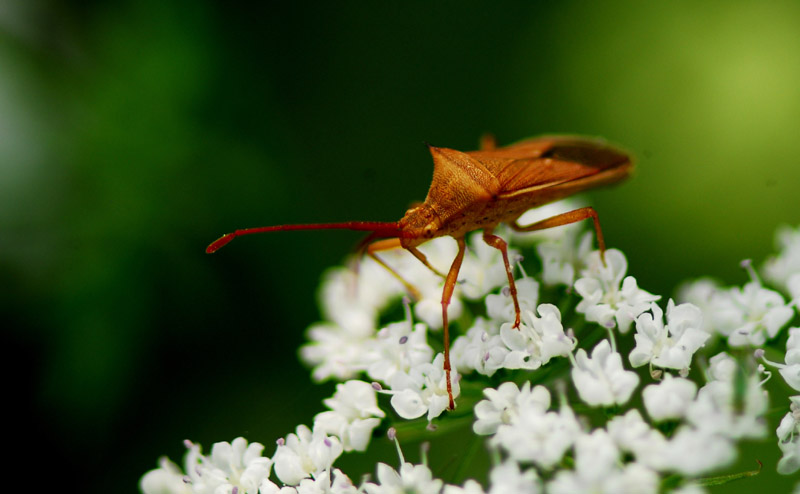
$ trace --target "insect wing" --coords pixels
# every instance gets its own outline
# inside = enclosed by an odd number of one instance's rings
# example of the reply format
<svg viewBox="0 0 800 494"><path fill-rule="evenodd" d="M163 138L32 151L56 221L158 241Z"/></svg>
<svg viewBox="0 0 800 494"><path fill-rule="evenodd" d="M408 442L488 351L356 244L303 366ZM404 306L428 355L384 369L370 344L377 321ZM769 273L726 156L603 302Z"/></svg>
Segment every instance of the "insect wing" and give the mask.
<svg viewBox="0 0 800 494"><path fill-rule="evenodd" d="M523 190L545 189L569 183L586 184L583 188L609 183L623 179L630 173L631 161L627 154L610 146L603 141L576 137L548 137L530 140L496 150L471 152L471 155L493 173L499 182L501 195L513 194ZM599 174L596 181L590 178Z"/></svg>

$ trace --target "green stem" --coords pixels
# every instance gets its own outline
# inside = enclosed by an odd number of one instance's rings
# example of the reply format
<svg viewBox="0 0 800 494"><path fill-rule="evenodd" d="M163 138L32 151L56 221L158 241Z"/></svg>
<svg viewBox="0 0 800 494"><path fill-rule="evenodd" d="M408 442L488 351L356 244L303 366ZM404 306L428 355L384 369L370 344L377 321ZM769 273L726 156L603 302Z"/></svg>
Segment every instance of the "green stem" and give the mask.
<svg viewBox="0 0 800 494"><path fill-rule="evenodd" d="M760 460L756 460L759 466L757 470L755 470L726 475L695 480L694 483L700 486L713 486L722 485L745 478L757 475L761 472L763 465Z"/></svg>

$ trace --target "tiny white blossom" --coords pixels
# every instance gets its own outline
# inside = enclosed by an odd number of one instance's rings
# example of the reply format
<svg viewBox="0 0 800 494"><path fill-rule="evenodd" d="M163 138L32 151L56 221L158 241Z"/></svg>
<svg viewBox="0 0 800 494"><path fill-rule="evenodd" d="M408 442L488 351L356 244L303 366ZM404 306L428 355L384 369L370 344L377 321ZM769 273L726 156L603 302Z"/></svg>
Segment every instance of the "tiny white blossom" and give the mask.
<svg viewBox="0 0 800 494"><path fill-rule="evenodd" d="M483 435L494 434L500 425L509 425L515 423L521 414L528 413L543 414L549 409L551 401L549 391L544 387L539 385L531 389L530 382L525 382L520 389L514 382L504 382L497 389L485 388L483 392L487 399L479 402L475 405L474 412L477 420L473 425L473 429L476 434Z"/></svg>
<svg viewBox="0 0 800 494"><path fill-rule="evenodd" d="M371 482L364 484L363 489L366 494L439 494L443 485L442 480L434 479L430 470L426 465L415 465L405 462L401 467L399 473L384 463L379 463L377 467L377 477L378 483Z"/></svg>
<svg viewBox="0 0 800 494"><path fill-rule="evenodd" d="M537 250L542 260L542 280L544 284L549 286L561 284L571 287L576 279L576 274L585 268L585 262L593 248L594 233L578 228L567 229L564 235L556 239L551 239L538 244Z"/></svg>
<svg viewBox="0 0 800 494"><path fill-rule="evenodd" d="M612 351L608 340L602 340L592 351L592 357L588 357L584 349L576 350L575 361L571 374L573 382L582 400L591 406L610 406L616 404L620 405L627 402L639 382L639 376L634 372L625 370L622 365L622 358L620 354Z"/></svg>
<svg viewBox="0 0 800 494"><path fill-rule="evenodd" d="M367 373L370 378L387 384L396 372L407 372L414 366L431 361L433 357L433 350L427 342L427 330L425 324L419 323L412 326L410 321L406 320L390 324L381 330L368 342L364 346L361 358L361 365L366 368Z"/></svg>
<svg viewBox="0 0 800 494"><path fill-rule="evenodd" d="M644 403L648 413L653 420L659 421L682 418L688 406L694 399L697 392L697 386L694 382L684 378L671 376L668 372L660 383L646 386L642 392Z"/></svg>
<svg viewBox="0 0 800 494"><path fill-rule="evenodd" d="M637 316L649 308L651 303L661 298L638 288L636 280L632 276L625 277L627 270L627 261L623 253L616 249L610 249L605 252L605 265L601 259L599 251L592 252L588 259L587 268L582 271L581 278L576 281L574 286L576 291L582 298L576 308L577 312L585 314L587 321L596 322L606 327L612 327L616 325L621 333L626 333Z"/></svg>
<svg viewBox="0 0 800 494"><path fill-rule="evenodd" d="M660 471L666 469L666 462L665 458L669 443L662 433L645 422L637 409L631 409L625 415L617 416L609 421L606 427L610 436L621 450L632 453L637 462L650 468Z"/></svg>
<svg viewBox="0 0 800 494"><path fill-rule="evenodd" d="M702 315L699 309L691 304L675 305L670 299L667 309L667 325L663 321L663 312L655 303L651 304L650 309L652 313L641 314L636 320L636 333L634 337L636 345L629 357L631 363L635 368L649 363L658 367L682 370L690 367L692 356L705 342L709 338L709 334L701 330L702 322Z"/></svg>
<svg viewBox="0 0 800 494"><path fill-rule="evenodd" d="M361 361L367 348L367 343L375 331L371 329L365 333L350 331L336 324L328 322L321 322L309 327L306 334L309 342L301 347L300 351L301 359L306 363L313 366L312 377L315 381L320 382L332 378L339 380L344 380L352 378L358 374Z"/></svg>
<svg viewBox="0 0 800 494"><path fill-rule="evenodd" d="M444 356L440 352L431 363L425 363L412 367L408 373L398 372L393 375L390 382L392 398L391 403L396 412L402 417L408 419L417 418L427 413L428 422L439 416L449 406L449 399L447 391L447 377L443 368ZM451 383L453 396L457 397L460 391L458 374L455 368L451 370Z"/></svg>
<svg viewBox="0 0 800 494"><path fill-rule="evenodd" d="M736 439L745 438L760 438L766 434L766 425L764 416L768 407L768 393L762 388L759 375L753 374L739 379L710 381L698 391L696 399L687 406L685 413L687 421L702 431Z"/></svg>
<svg viewBox="0 0 800 494"><path fill-rule="evenodd" d="M511 323L506 323L501 326L500 333L502 340L510 351L505 358L503 366L509 369L536 369L556 356L567 356L572 350L574 343L564 332L561 322L561 314L556 306L549 304L541 304L538 308L538 317L532 311L524 311L523 316L524 322L517 328L513 328Z"/></svg>
<svg viewBox="0 0 800 494"><path fill-rule="evenodd" d="M484 494L485 492L481 484L476 481L472 479L468 479L463 486L447 485L444 486L443 494Z"/></svg>
<svg viewBox="0 0 800 494"><path fill-rule="evenodd" d="M689 303L697 307L701 310L703 317L702 329L709 334L715 334L717 326L722 326L729 325L728 319L731 317L725 300L728 296L726 290L722 288L719 282L710 278L701 278L690 282L683 283L678 290L677 300L682 303Z"/></svg>
<svg viewBox="0 0 800 494"><path fill-rule="evenodd" d="M140 480L139 487L143 494L192 494L192 487L190 483L185 482L185 477L181 469L167 458L163 457L159 459L159 468L147 472Z"/></svg>
<svg viewBox="0 0 800 494"><path fill-rule="evenodd" d="M670 440L664 459L669 469L688 476L698 476L729 465L736 459L736 446L730 439L717 434L711 433L705 430L687 426L681 426Z"/></svg>
<svg viewBox="0 0 800 494"><path fill-rule="evenodd" d="M570 448L581 432L580 426L572 410L564 402L558 412L541 412L537 406L529 406L520 411L518 419L508 424L500 424L495 434L490 441L492 445L501 447L506 450L511 458L518 462L532 462L545 469L550 469L560 461L566 451Z"/></svg>
<svg viewBox="0 0 800 494"><path fill-rule="evenodd" d="M549 494L570 494L588 492L603 494L654 494L658 492L659 478L655 472L643 465L632 463L623 466L619 465L619 451L607 432L602 429L597 429L591 434L583 435L577 439L575 446L575 470L560 470L546 487Z"/></svg>
<svg viewBox="0 0 800 494"><path fill-rule="evenodd" d="M284 484L297 485L302 479L317 475L326 470L330 469L334 461L343 452L343 448L338 438L334 436L328 436L321 430L311 431L306 425L299 425L296 429L296 433L289 434L284 441L279 442L278 447L273 457L275 474Z"/></svg>
<svg viewBox="0 0 800 494"><path fill-rule="evenodd" d="M231 492L235 489L242 494L257 494L260 485L269 477L272 460L266 457L261 456L264 446L258 443L248 444L246 440L240 437L230 443L224 442L215 443L209 456L202 455L199 445L186 442L189 449L185 459L185 475L181 476L179 467L162 458L161 468L149 472L141 479L140 488L146 494L214 494L222 492ZM182 486L176 482L179 475Z"/></svg>
<svg viewBox="0 0 800 494"><path fill-rule="evenodd" d="M324 275L319 291L320 306L324 319L334 323L350 333L364 335L374 331L379 312L391 299L404 292L404 287L383 267L370 258L364 258L359 265L358 272L351 268L340 267L328 270Z"/></svg>
<svg viewBox="0 0 800 494"><path fill-rule="evenodd" d="M433 330L440 330L443 326L441 296L442 298L443 284L444 283L422 293L422 299L414 305L414 311L415 316ZM452 321L459 318L463 311L463 304L457 293L452 296L449 304L447 307L448 320Z"/></svg>
<svg viewBox="0 0 800 494"><path fill-rule="evenodd" d="M324 276L319 291L320 305L325 321L313 325L306 331L309 342L301 347L300 352L302 360L313 367L312 376L317 382L332 378L339 380L354 378L361 369L361 362L369 341L373 338L378 320L378 313L390 300L403 292L404 288L386 269L371 259L365 258L359 265L358 273L351 269L341 267L327 271Z"/></svg>
<svg viewBox="0 0 800 494"><path fill-rule="evenodd" d="M492 330L494 326L489 324L485 319L478 317L466 335L458 337L453 343L450 350L450 355L454 366L463 374L473 371L483 375L492 376L498 369L502 368L506 357L510 351L503 342L495 327L493 335Z"/></svg>
<svg viewBox="0 0 800 494"><path fill-rule="evenodd" d="M332 410L318 413L314 419L314 430L318 429L326 434L337 436L341 441L344 451L365 451L369 443L374 428L378 426L385 414L377 405L376 391L371 384L363 381L352 380L337 385L335 395L331 398L325 399L324 403Z"/></svg>
<svg viewBox="0 0 800 494"><path fill-rule="evenodd" d="M800 272L791 275L787 282L787 289L789 293L796 310L800 305Z"/></svg>
<svg viewBox="0 0 800 494"><path fill-rule="evenodd" d="M792 308L786 305L782 296L777 292L764 288L756 281L751 281L741 288L734 288L729 291L727 297L720 302L718 310L727 314L725 324L720 324L716 329L723 334L728 336L728 341L731 346L762 346L767 340L775 337L783 326L787 324L794 314Z"/></svg>
<svg viewBox="0 0 800 494"><path fill-rule="evenodd" d="M330 470L323 471L314 478L303 478L297 486L285 486L281 487L270 481L264 481L260 487L259 494L360 494L359 489L355 487L350 479L338 469L333 469L333 480L331 483Z"/></svg>
<svg viewBox="0 0 800 494"><path fill-rule="evenodd" d="M488 494L538 494L542 492L541 481L538 476L535 469L529 469L521 472L518 463L511 461L506 461L492 468L490 475L490 488Z"/></svg>
<svg viewBox="0 0 800 494"><path fill-rule="evenodd" d="M726 352L720 352L709 359L709 366L707 370L707 380L713 380L731 382L735 379L739 366L738 362Z"/></svg>
<svg viewBox="0 0 800 494"><path fill-rule="evenodd" d="M766 279L783 289L788 289L789 279L794 275L800 272L800 227L781 226L777 229L775 237L775 246L780 253L767 259L764 265L763 271Z"/></svg>
<svg viewBox="0 0 800 494"><path fill-rule="evenodd" d="M487 294L486 299L487 317L503 322L515 321L516 314L513 300L507 287L499 294ZM521 279L515 280L515 285L517 289L517 297L521 312L535 310L538 301L539 287L538 283L532 278L527 277Z"/></svg>
<svg viewBox="0 0 800 494"><path fill-rule="evenodd" d="M790 412L785 415L776 431L778 439L778 445L784 455L779 462L777 468L778 473L785 475L790 475L800 469L800 396L791 396Z"/></svg>
<svg viewBox="0 0 800 494"><path fill-rule="evenodd" d="M800 391L800 328L789 328L789 337L786 344L785 365L779 367L779 372L786 382L795 390Z"/></svg>

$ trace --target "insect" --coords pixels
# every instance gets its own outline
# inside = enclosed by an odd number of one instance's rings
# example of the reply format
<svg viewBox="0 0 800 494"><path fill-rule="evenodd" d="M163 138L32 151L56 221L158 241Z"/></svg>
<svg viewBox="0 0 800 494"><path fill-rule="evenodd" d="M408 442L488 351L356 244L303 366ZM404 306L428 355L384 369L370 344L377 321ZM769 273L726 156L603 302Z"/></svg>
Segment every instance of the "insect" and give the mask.
<svg viewBox="0 0 800 494"><path fill-rule="evenodd" d="M504 147L496 148L493 137L483 137L480 150L465 152L428 145L434 164L433 178L425 202L410 208L398 222L370 222L354 221L338 223L281 225L237 230L223 236L208 246L206 253L213 253L238 236L274 231L344 229L370 232L361 244L361 250L385 267L413 293L415 289L375 254L380 251L403 247L430 269L445 278L441 301L442 309L444 349L444 366L450 410L455 407L452 391L447 308L451 300L466 249L465 234L482 229L484 242L501 252L515 310L514 328L520 327L520 311L514 279L508 257L506 242L493 232L500 223L507 223L514 231L527 232L546 229L592 218L601 256L605 247L597 213L592 207L579 208L529 225L519 225L518 218L527 210L597 187L616 183L628 177L634 167L630 155L598 139L576 136L545 136L526 140ZM451 236L457 241L458 251L448 272L444 274L436 270L417 247L427 241L440 236Z"/></svg>

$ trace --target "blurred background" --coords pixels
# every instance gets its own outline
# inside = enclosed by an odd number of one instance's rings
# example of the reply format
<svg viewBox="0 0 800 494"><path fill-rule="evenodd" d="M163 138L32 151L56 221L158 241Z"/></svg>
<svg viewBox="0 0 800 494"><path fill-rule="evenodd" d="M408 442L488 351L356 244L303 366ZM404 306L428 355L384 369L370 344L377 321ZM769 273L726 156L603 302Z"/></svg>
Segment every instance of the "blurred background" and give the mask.
<svg viewBox="0 0 800 494"><path fill-rule="evenodd" d="M180 461L185 437L206 445L241 435L268 445L313 417L334 386L313 386L296 355L305 328L319 317L314 294L322 270L340 262L360 237L352 232L299 232L241 239L212 257L203 248L221 234L236 228L283 223L399 219L412 201L424 199L433 169L423 142L465 150L476 149L480 134L494 132L501 144L544 133L575 133L602 136L631 150L638 158L637 176L619 187L590 193L609 245L623 250L642 288L669 296L682 279L710 274L734 285L747 280L738 263L748 257L759 263L773 250L773 234L778 224L800 224L800 4L794 1L556 2L280 2L259 4L198 0L63 1L5 0L0 1L0 295L6 410L12 414L6 446L20 462L42 470L37 479L73 492L136 492L138 479L163 454ZM742 452L738 470L753 468L757 457L766 464L761 478L739 482L742 493L768 481L781 491L795 483L773 473L779 453L772 434L758 452ZM343 463L356 480L363 467Z"/></svg>

